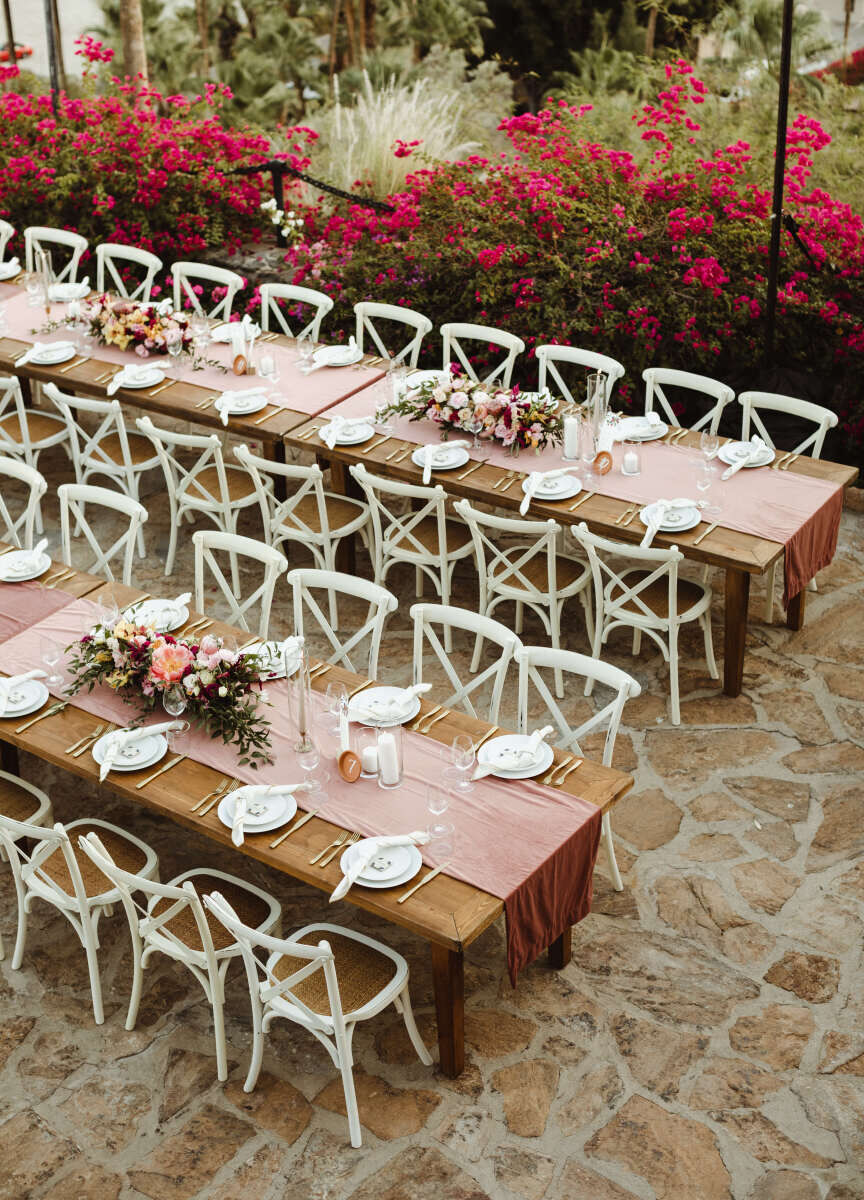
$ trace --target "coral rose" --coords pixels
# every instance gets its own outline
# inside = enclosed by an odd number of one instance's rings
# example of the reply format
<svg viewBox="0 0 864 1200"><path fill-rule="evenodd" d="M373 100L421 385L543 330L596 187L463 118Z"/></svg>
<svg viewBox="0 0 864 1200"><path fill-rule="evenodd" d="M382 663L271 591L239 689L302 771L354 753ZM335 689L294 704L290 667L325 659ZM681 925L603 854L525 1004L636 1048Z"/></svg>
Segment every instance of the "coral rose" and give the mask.
<svg viewBox="0 0 864 1200"><path fill-rule="evenodd" d="M156 645L152 653L149 674L150 678L156 682L166 684L175 683L181 679L193 660L193 654L187 646L181 643L170 644L162 642Z"/></svg>

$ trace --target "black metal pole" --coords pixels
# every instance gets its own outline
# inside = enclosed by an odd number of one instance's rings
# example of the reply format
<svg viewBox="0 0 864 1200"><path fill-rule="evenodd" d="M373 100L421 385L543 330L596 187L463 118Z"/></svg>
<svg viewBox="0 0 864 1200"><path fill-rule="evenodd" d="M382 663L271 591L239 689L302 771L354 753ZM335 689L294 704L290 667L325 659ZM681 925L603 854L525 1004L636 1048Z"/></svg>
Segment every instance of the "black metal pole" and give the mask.
<svg viewBox="0 0 864 1200"><path fill-rule="evenodd" d="M3 0L7 44L9 56L9 66L17 65L17 60L15 52L15 48L13 28L10 6L10 0Z"/></svg>
<svg viewBox="0 0 864 1200"><path fill-rule="evenodd" d="M773 366L775 345L776 312L782 220L789 94L790 87L794 0L784 0L782 23L777 128L767 288L765 350L766 365Z"/></svg>
<svg viewBox="0 0 864 1200"><path fill-rule="evenodd" d="M283 171L276 169L271 169L271 175L274 197L278 210L284 210L284 175ZM287 243L281 224L277 228L276 240L279 247L286 247Z"/></svg>
<svg viewBox="0 0 864 1200"><path fill-rule="evenodd" d="M44 0L44 8L49 64L49 72L51 92L52 110L56 119L58 109L58 103L57 98L59 90L57 51L53 10L51 0Z"/></svg>

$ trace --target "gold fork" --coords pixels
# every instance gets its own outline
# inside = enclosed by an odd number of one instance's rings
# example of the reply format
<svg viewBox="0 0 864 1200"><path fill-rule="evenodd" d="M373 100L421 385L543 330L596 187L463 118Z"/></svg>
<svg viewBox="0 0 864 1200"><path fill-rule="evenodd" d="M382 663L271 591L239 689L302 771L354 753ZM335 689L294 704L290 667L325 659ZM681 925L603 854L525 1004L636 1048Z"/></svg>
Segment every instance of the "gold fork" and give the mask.
<svg viewBox="0 0 864 1200"><path fill-rule="evenodd" d="M615 525L620 525L635 512L636 505L630 503L615 520Z"/></svg>
<svg viewBox="0 0 864 1200"><path fill-rule="evenodd" d="M576 758L562 775L560 775L555 779L554 786L559 787L563 785L569 775L583 765L583 758Z"/></svg>
<svg viewBox="0 0 864 1200"><path fill-rule="evenodd" d="M343 831L327 846L309 860L309 865L314 865L318 864L322 866L327 864L319 861L330 851L334 853L347 841L348 833Z"/></svg>
<svg viewBox="0 0 864 1200"><path fill-rule="evenodd" d="M439 712L443 706L439 703L426 713L419 717L411 727L412 731L416 731L421 732L421 726L429 719Z"/></svg>
<svg viewBox="0 0 864 1200"><path fill-rule="evenodd" d="M231 781L229 776L223 776L219 783L204 796L195 803L190 809L191 812L195 812L205 804L209 800L217 796L220 798L229 785Z"/></svg>
<svg viewBox="0 0 864 1200"><path fill-rule="evenodd" d="M339 854L340 850L344 850L355 844L361 840L361 834L355 832L347 836L343 843L336 847L326 855L318 864L319 868L323 868L329 865Z"/></svg>
<svg viewBox="0 0 864 1200"><path fill-rule="evenodd" d="M67 751L75 758L79 757L94 745L97 740L108 730L109 726L103 723L97 726L95 730L84 738L79 741L72 751Z"/></svg>
<svg viewBox="0 0 864 1200"><path fill-rule="evenodd" d="M573 761L573 754L567 754L563 761L556 763L550 771L545 775L541 781L542 785L550 785L554 776L563 768Z"/></svg>
<svg viewBox="0 0 864 1200"><path fill-rule="evenodd" d="M207 815L215 805L230 794L235 791L241 786L240 781L232 780L228 787L223 791L221 795L214 796L206 805L198 811L198 816L203 817Z"/></svg>

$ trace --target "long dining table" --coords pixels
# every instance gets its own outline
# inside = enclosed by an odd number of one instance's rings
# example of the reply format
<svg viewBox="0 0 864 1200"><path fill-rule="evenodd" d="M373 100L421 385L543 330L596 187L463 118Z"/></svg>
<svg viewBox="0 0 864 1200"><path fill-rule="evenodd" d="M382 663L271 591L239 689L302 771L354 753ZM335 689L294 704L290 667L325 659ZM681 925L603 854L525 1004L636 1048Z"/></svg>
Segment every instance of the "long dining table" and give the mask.
<svg viewBox="0 0 864 1200"><path fill-rule="evenodd" d="M689 531L655 534L654 544L660 547L677 546L687 560L721 569L725 574L723 691L732 698L742 691L751 578L766 576L784 555L784 544L769 537L724 526L722 512ZM370 438L364 444L327 446L318 431L336 414L351 417L373 409L382 384L296 426L285 434L285 443L299 450L311 451L329 467L333 489L357 498L361 494L349 471L350 465L362 463L372 472L406 482L421 483L422 469L398 451L401 445L406 451L438 439L431 422L397 419L392 436ZM528 451L511 460L511 466L471 459L460 469L433 472L432 481L444 487L448 496L517 511L523 498L521 483L533 470L568 465L578 477L583 471L582 463L569 464L547 451L542 464ZM528 515L534 519L553 518L564 526L574 526L584 521L590 530L624 543L639 542L645 531L637 519L626 519L633 506L628 499L604 494L590 478L580 495L556 502L533 496ZM788 469L788 476L822 481L842 490L852 485L859 474L854 467L798 455ZM668 452L683 454L699 450L700 434L674 427L665 437L675 439ZM788 603L786 623L792 631L803 628L807 589L802 589ZM352 549L349 539L343 539L341 567L350 569Z"/></svg>
<svg viewBox="0 0 864 1200"><path fill-rule="evenodd" d="M347 832L343 826L315 815L274 848L274 834L248 834L241 848L232 847L231 832L212 810L200 816L191 806L220 785L220 770L187 756L160 774L148 770L110 775L100 785L97 766L89 753L72 759L66 749L94 728L94 716L73 696L60 711L50 712L51 700L43 707L44 719L0 718L0 746L4 768L17 773L19 749L88 781L96 795L108 792L207 837L238 854L259 860L273 869L329 894L342 878L338 857L323 870L310 864L310 857ZM466 949L504 912L503 899L443 871L421 887L410 902L398 903L403 887L372 891L355 885L343 900L409 931L428 943L431 959L441 1070L446 1076L457 1077L464 1068L464 957ZM585 758L560 786L559 791L603 814L634 786L630 775ZM421 734L429 746L449 742L459 733L467 733L478 742L493 728L488 722L443 707L431 728ZM83 596L96 604L110 591L110 599L124 606L144 598L145 592L76 572L75 589L66 599ZM331 665L311 686L319 693L330 683L341 683L350 691L370 681L337 665ZM548 946L550 967L561 968L571 959L569 925ZM249 641L248 633L209 617L208 633ZM436 710L431 698L423 699L415 726ZM8 607L8 592L23 585L0 585L0 614ZM555 765L569 763L568 755L555 749ZM205 615L192 611L186 624L193 625Z"/></svg>

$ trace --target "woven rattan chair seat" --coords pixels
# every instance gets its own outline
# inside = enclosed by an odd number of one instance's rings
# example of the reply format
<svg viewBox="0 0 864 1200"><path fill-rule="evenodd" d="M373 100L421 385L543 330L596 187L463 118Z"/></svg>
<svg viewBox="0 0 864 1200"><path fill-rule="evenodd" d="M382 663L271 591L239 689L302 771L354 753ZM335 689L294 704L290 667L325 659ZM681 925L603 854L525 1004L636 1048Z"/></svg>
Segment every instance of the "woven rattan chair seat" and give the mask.
<svg viewBox="0 0 864 1200"><path fill-rule="evenodd" d="M556 559L556 586L559 591L565 590L585 576L588 569L586 563L559 554ZM548 586L548 568L545 554L534 557L519 568L520 574L542 593L546 593ZM500 580L503 586L530 593L518 575L513 573ZM504 557L510 565L519 561L523 554L525 547L521 546L505 552ZM495 563L491 570L491 577L497 580L499 576L503 576L506 569L502 563Z"/></svg>
<svg viewBox="0 0 864 1200"><path fill-rule="evenodd" d="M197 872L191 880L199 896L216 891L222 894L244 924L257 929L265 922L270 914L270 908L266 901L244 887L241 881L233 881L220 877ZM201 952L204 948L194 915L189 907L185 907L162 927L191 949ZM206 908L205 913L215 950L222 950L234 944L234 938L226 927ZM152 910L152 915L157 916L176 902L166 898L159 901Z"/></svg>
<svg viewBox="0 0 864 1200"><path fill-rule="evenodd" d="M359 502L325 493L325 504L329 529L334 531L354 521L363 514L363 507ZM320 534L321 524L317 500L314 495L308 495L300 499L293 510L285 514L285 523L298 527L306 527Z"/></svg>
<svg viewBox="0 0 864 1200"><path fill-rule="evenodd" d="M0 779L0 814L10 819L21 822L28 822L39 808L40 800L28 791L4 779Z"/></svg>
<svg viewBox="0 0 864 1200"><path fill-rule="evenodd" d="M397 969L393 960L376 949L345 935L326 930L311 930L299 940L305 944L317 945L320 940L327 940L334 954L335 966L343 1010L346 1014L355 1011L371 1001L392 979ZM332 1015L323 970L315 972L291 990L311 1011L327 1016ZM273 972L277 979L285 979L306 964L306 960L283 955L276 963Z"/></svg>
<svg viewBox="0 0 864 1200"><path fill-rule="evenodd" d="M75 826L70 843L78 865L87 896L94 896L113 889L114 885L92 861L78 845L78 839L92 832L96 834L118 866L129 873L137 874L146 863L146 855L136 844L126 839L122 834L98 825L82 825ZM59 847L39 864L41 872L50 877L67 895L74 895L73 883L62 851Z"/></svg>
<svg viewBox="0 0 864 1200"><path fill-rule="evenodd" d="M218 500L221 495L221 490L218 470L216 466L205 468L186 484L183 494L191 496L195 500L204 500L212 503L213 498ZM231 501L241 501L254 497L255 491L254 479L244 470L230 466L225 466L225 473L228 495Z"/></svg>
<svg viewBox="0 0 864 1200"><path fill-rule="evenodd" d="M438 525L436 518L430 516L422 519L412 527L410 536L404 536L394 529L390 536L390 544L395 552L417 555L418 551L415 542L420 542L427 552L437 555L439 550ZM472 542L471 533L467 526L460 522L449 519L445 521L447 553L452 554L464 549Z"/></svg>
<svg viewBox="0 0 864 1200"><path fill-rule="evenodd" d="M669 618L669 606L668 579L662 578L655 581L638 593L639 597L651 611L661 618ZM681 616L698 603L704 597L704 589L696 583L680 578L677 584L677 614ZM622 577L628 585L633 586L639 580L648 576L648 571L640 570L626 571ZM624 605L625 609L638 613L642 611L635 600L630 600ZM622 590L617 584L612 590L611 599L615 599L622 594Z"/></svg>
<svg viewBox="0 0 864 1200"><path fill-rule="evenodd" d="M27 426L30 440L35 443L55 437L60 434L65 434L66 427L62 417L32 409L27 409ZM21 443L23 439L22 427L17 411L13 411L0 419L0 426L8 437L15 443Z"/></svg>

